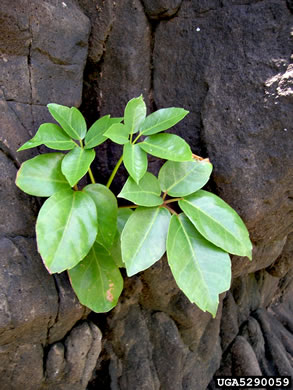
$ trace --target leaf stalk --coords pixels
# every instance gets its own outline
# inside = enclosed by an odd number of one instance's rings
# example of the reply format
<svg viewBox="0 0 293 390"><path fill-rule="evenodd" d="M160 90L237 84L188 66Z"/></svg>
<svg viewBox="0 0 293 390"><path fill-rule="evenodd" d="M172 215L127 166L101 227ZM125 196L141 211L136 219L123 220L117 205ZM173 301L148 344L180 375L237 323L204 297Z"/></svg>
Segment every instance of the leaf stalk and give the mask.
<svg viewBox="0 0 293 390"><path fill-rule="evenodd" d="M119 168L122 163L123 159L123 153L120 158L116 164L108 181L106 185L107 188L109 188Z"/></svg>

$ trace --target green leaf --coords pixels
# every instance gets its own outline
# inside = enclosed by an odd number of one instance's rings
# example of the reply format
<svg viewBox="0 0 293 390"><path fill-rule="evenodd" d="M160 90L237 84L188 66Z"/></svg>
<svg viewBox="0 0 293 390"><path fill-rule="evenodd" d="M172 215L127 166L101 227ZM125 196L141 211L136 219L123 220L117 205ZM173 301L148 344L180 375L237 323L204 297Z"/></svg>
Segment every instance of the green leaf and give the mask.
<svg viewBox="0 0 293 390"><path fill-rule="evenodd" d="M127 271L127 275L131 276L148 268L161 258L166 249L166 240L170 217L170 213L164 208L146 208L138 207L128 220L122 232L121 239L122 258L125 264Z"/></svg>
<svg viewBox="0 0 293 390"><path fill-rule="evenodd" d="M155 134L147 137L143 142L138 144L144 151L152 155L163 159L175 161L187 161L192 159L192 153L188 144L180 137L176 135L172 134Z"/></svg>
<svg viewBox="0 0 293 390"><path fill-rule="evenodd" d="M123 228L124 230L125 225L129 218L133 213L133 212L131 209L127 208L118 208L117 223L117 229L120 234L122 234Z"/></svg>
<svg viewBox="0 0 293 390"><path fill-rule="evenodd" d="M148 135L155 134L170 128L183 119L189 112L181 108L171 107L173 108L166 108L158 110L146 117L145 121L141 125L140 130L141 134Z"/></svg>
<svg viewBox="0 0 293 390"><path fill-rule="evenodd" d="M45 123L40 126L37 132L34 137L19 148L18 151L24 150L36 147L43 144L50 148L58 150L70 150L74 148L76 144L58 125L50 123Z"/></svg>
<svg viewBox="0 0 293 390"><path fill-rule="evenodd" d="M56 193L46 200L41 209L38 216L36 227L38 250L41 255L46 266L50 273L60 272L73 267L81 261L88 253L96 238L97 232L97 213L94 201L89 195L83 192L67 189Z"/></svg>
<svg viewBox="0 0 293 390"><path fill-rule="evenodd" d="M67 179L71 186L72 187L86 174L91 164L95 157L95 153L94 149L86 150L79 147L76 147L67 154L64 158L61 166L62 172Z"/></svg>
<svg viewBox="0 0 293 390"><path fill-rule="evenodd" d="M23 191L31 195L43 197L46 197L50 196L56 192L63 190L70 187L68 182L61 171L61 165L64 154L60 153L51 153L39 155L23 163L18 171L16 179L16 185Z"/></svg>
<svg viewBox="0 0 293 390"><path fill-rule="evenodd" d="M157 178L153 174L146 172L147 173L143 176L138 185L130 176L127 180L122 190L118 196L119 197L129 200L136 204L141 206L152 207L157 206L162 204L163 202L162 198L160 197L161 189Z"/></svg>
<svg viewBox="0 0 293 390"><path fill-rule="evenodd" d="M129 142L129 138L128 140L129 135L128 128L124 125L120 123L115 123L117 124L113 124L104 134L107 138L109 138L114 142L118 144L125 144Z"/></svg>
<svg viewBox="0 0 293 390"><path fill-rule="evenodd" d="M99 145L103 143L107 138L104 134L108 128L114 124L115 123L119 123L124 119L122 118L110 118L110 115L106 115L99 119L91 126L86 135L85 140L85 149L90 149Z"/></svg>
<svg viewBox="0 0 293 390"><path fill-rule="evenodd" d="M170 267L177 284L191 302L195 303L201 310L210 312L215 318L219 301L218 295L230 288L231 274L231 265L229 255L203 238L195 229L184 214L177 216L173 214L170 224L167 241L167 256Z"/></svg>
<svg viewBox="0 0 293 390"><path fill-rule="evenodd" d="M115 236L113 245L109 250L113 259L118 267L125 267L125 265L122 259L121 246L121 234L124 227L127 221L132 214L133 213L131 209L123 208L119 208L118 211L117 227L116 234Z"/></svg>
<svg viewBox="0 0 293 390"><path fill-rule="evenodd" d="M206 184L209 179L210 175L212 171L212 164L207 161L201 161L191 160L193 161L179 162L167 161L160 170L158 178L163 192L167 192L169 196L179 197L188 195L195 192L201 188Z"/></svg>
<svg viewBox="0 0 293 390"><path fill-rule="evenodd" d="M116 306L119 297L123 288L123 279L118 268L106 249L96 243L95 243L86 257L76 266L69 271L69 275L72 286L80 302L94 311L98 313L107 312Z"/></svg>
<svg viewBox="0 0 293 390"><path fill-rule="evenodd" d="M144 175L146 173L148 164L147 155L139 146L139 144L132 144L128 143L124 145L123 152L123 162L125 167L129 174L134 180L138 184L140 180Z"/></svg>
<svg viewBox="0 0 293 390"><path fill-rule="evenodd" d="M87 131L87 127L86 122L82 114L76 107L72 107L71 110L71 126L79 135L82 140L85 136Z"/></svg>
<svg viewBox="0 0 293 390"><path fill-rule="evenodd" d="M99 229L96 240L97 242L107 248L107 249L111 247L113 243L117 228L117 213L118 207L116 198L112 192L105 186L101 184L91 184L82 189L92 198L95 203L97 209L98 219L98 229Z"/></svg>
<svg viewBox="0 0 293 390"><path fill-rule="evenodd" d="M143 99L142 94L140 97L131 99L127 104L125 108L124 115L124 122L128 129L128 133L131 134L135 133L138 131L141 124L144 120L146 116L146 106Z"/></svg>
<svg viewBox="0 0 293 390"><path fill-rule="evenodd" d="M50 113L53 117L61 126L68 135L75 140L79 140L83 139L86 133L86 128L84 120L81 113L74 107L71 108L53 103L47 104L47 106Z"/></svg>
<svg viewBox="0 0 293 390"><path fill-rule="evenodd" d="M206 191L201 190L179 201L179 206L197 229L205 238L217 246L230 253L241 256L247 256L251 260L252 254L252 246L246 226L238 214L229 205L216 195Z"/></svg>

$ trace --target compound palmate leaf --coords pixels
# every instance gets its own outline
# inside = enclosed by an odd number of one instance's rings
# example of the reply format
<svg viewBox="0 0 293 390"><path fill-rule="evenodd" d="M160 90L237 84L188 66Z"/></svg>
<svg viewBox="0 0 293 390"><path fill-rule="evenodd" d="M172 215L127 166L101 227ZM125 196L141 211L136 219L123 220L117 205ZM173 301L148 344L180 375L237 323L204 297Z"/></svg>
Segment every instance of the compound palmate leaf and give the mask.
<svg viewBox="0 0 293 390"><path fill-rule="evenodd" d="M38 250L49 272L52 273L60 272L73 267L81 261L88 253L96 238L97 232L97 213L95 203L89 195L83 192L68 189L56 193L46 200L41 209L38 216L36 226L37 240Z"/></svg>
<svg viewBox="0 0 293 390"><path fill-rule="evenodd" d="M229 255L209 242L197 232L195 228L183 213L178 216L173 214L170 224L167 241L167 255L169 264L173 275L179 288L183 291L190 301L196 304L201 310L210 312L215 317L217 310L219 299L219 294L229 289L231 278L231 265Z"/></svg>
<svg viewBox="0 0 293 390"><path fill-rule="evenodd" d="M128 276L131 276L148 268L161 258L166 249L166 240L170 217L169 211L164 208L157 207L155 208L148 208L140 207L135 210L126 223L121 236L121 241L122 259L125 264Z"/></svg>
<svg viewBox="0 0 293 390"><path fill-rule="evenodd" d="M76 144L58 125L51 123L45 123L40 126L37 132L34 137L19 148L18 151L24 150L36 147L43 144L50 148L57 150L70 150L74 148Z"/></svg>
<svg viewBox="0 0 293 390"><path fill-rule="evenodd" d="M129 200L138 205L148 207L152 207L157 206L162 204L163 202L162 198L160 197L161 189L157 178L153 174L146 172L147 173L143 176L138 185L130 176L127 180L122 190L118 196L119 197Z"/></svg>
<svg viewBox="0 0 293 390"><path fill-rule="evenodd" d="M24 162L21 166L17 174L16 181L16 185L23 191L31 195L43 197L47 197L50 196L56 192L71 187L61 171L61 164L64 157L63 153L50 153L48 154L42 154Z"/></svg>
<svg viewBox="0 0 293 390"><path fill-rule="evenodd" d="M248 256L251 260L252 252L252 246L246 226L238 214L223 200L217 196L207 191L199 190L199 191L180 200L179 205L182 210L194 225L199 232L208 240L217 246L230 253L241 256Z"/></svg>
<svg viewBox="0 0 293 390"><path fill-rule="evenodd" d="M116 306L119 297L123 288L123 279L118 268L111 255L107 250L97 243L95 243L86 257L76 266L69 271L69 275L72 286L80 302L96 312L107 312Z"/></svg>
<svg viewBox="0 0 293 390"><path fill-rule="evenodd" d="M64 158L61 166L62 172L72 187L86 174L91 164L95 157L95 151L92 149L86 150L77 146L67 154Z"/></svg>
<svg viewBox="0 0 293 390"><path fill-rule="evenodd" d="M96 241L108 249L112 246L116 232L117 226L117 213L118 207L116 198L112 192L105 186L101 184L95 183L97 184L91 184L87 186L82 190L89 194L95 203L97 209L98 217L98 232L97 236Z"/></svg>
<svg viewBox="0 0 293 390"><path fill-rule="evenodd" d="M162 191L167 192L167 194L171 196L178 197L185 196L195 192L201 188L206 184L209 179L210 175L212 171L212 164L207 161L201 161L194 160L190 161L182 162L167 161L161 168L158 176Z"/></svg>
<svg viewBox="0 0 293 390"><path fill-rule="evenodd" d="M192 153L190 148L188 144L180 137L176 135L172 134L156 134L147 137L143 142L137 144L146 152L154 156L164 159L174 161L187 161L192 159Z"/></svg>

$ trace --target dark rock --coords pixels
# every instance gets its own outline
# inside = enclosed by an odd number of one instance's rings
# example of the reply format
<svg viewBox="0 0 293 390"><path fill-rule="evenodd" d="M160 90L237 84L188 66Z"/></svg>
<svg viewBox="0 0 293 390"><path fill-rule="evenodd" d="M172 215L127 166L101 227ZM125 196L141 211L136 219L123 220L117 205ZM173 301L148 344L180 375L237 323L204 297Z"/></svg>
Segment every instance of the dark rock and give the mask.
<svg viewBox="0 0 293 390"><path fill-rule="evenodd" d="M143 0L143 2L145 9L147 15L152 19L163 19L172 17L178 10L182 2L182 0L158 0L160 1L152 0Z"/></svg>
<svg viewBox="0 0 293 390"><path fill-rule="evenodd" d="M285 347L279 337L279 334L281 325L263 309L259 309L254 315L260 324L265 339L266 355L270 360L270 364L273 368L275 372L275 375L287 375L292 376L293 372L292 360L290 355L287 351Z"/></svg>
<svg viewBox="0 0 293 390"><path fill-rule="evenodd" d="M1 167L0 188L1 193L0 210L1 282L0 335L1 389L18 389L22 388L39 389L45 386L46 379L43 370L46 354L42 348L46 347L49 351L46 375L51 378L47 385L55 389L59 377L54 370L61 373L64 365L67 377L73 377L67 371L68 364L66 353L63 361L59 343L51 351L47 344L64 339L75 323L88 313L78 302L65 275L50 276L45 269L37 252L34 238L34 227L39 203L33 198L21 192L14 184L17 169L21 162L35 155L37 151L15 152L23 143L34 135L41 123L52 120L45 105L53 101L63 104L79 105L81 101L82 82L87 50L89 30L89 20L72 1L61 2L49 1L45 2L25 1L21 2L4 0L0 6L1 36L6 38L1 42L1 79L0 102L1 120L0 143L0 163ZM92 339L86 355L86 366L78 379L78 389L85 388L99 353L100 338L97 328L93 325L88 325ZM86 332L80 332L80 340L86 339Z"/></svg>
<svg viewBox="0 0 293 390"><path fill-rule="evenodd" d="M258 376L262 374L255 354L250 344L246 340L243 336L237 336L233 345L231 349L233 369L232 367L233 375L238 376L254 376L252 375Z"/></svg>
<svg viewBox="0 0 293 390"><path fill-rule="evenodd" d="M129 99L143 94L148 103L151 80L150 58L151 54L151 32L149 24L140 0L128 0L124 2L115 2L113 7L114 17L113 25L110 19L111 31L109 35L103 33L104 41L104 52L97 65L90 60L88 64L88 72L85 77L84 96L90 103L83 109L92 122L102 115L123 116L124 108ZM106 182L122 152L121 146L112 146L107 142L100 147L96 162L93 166L94 175L102 182ZM126 177L126 173L122 166L119 172L121 176L120 180L115 180L114 185L118 184L119 188ZM90 58L98 56L94 46L90 52Z"/></svg>
<svg viewBox="0 0 293 390"><path fill-rule="evenodd" d="M46 361L46 377L45 388L51 390L58 388L58 390L81 390L85 389L89 381L101 350L101 340L102 336L100 330L92 323L83 322L72 329L72 330L66 338L64 344L58 343L52 345L48 353Z"/></svg>
<svg viewBox="0 0 293 390"><path fill-rule="evenodd" d="M290 32L292 21L290 1L226 0L182 1L178 0L106 2L101 0L30 1L2 0L0 7L1 54L0 58L1 76L0 106L1 116L0 146L1 150L1 246L2 252L0 304L0 387L4 389L36 388L70 390L86 388L101 348L100 332L93 324L85 321L88 312L79 304L71 289L66 275L49 276L43 268L33 240L37 204L14 186L15 171L22 161L33 156L35 152L28 151L17 154L16 149L34 134L42 122L52 121L45 106L49 102L80 106L83 78L84 84L82 109L90 124L104 114L121 116L127 100L143 93L149 110L172 106L183 106L191 113L172 130L187 140L195 153L210 157L214 167L213 179L207 188L219 194L240 213L249 228L254 245L253 261L233 256L233 281L230 293L222 295L216 320L190 303L176 285L164 258L147 271L132 278L125 278L125 290L116 308L106 316L92 316L93 320L104 327L104 347L89 388L118 389L213 389L214 384L210 382L214 374L231 375L241 374L292 375L292 221L292 145L292 68ZM104 183L123 150L107 142L98 149L94 172ZM121 177L114 182L113 188L119 189L127 174L121 167ZM160 165L156 159L150 158L150 170L155 172Z"/></svg>
<svg viewBox="0 0 293 390"><path fill-rule="evenodd" d="M270 267L268 267L267 271L272 275L280 278L285 276L293 267L292 261L293 249L293 233L289 234L287 238L286 243L281 254L276 260Z"/></svg>
<svg viewBox="0 0 293 390"><path fill-rule="evenodd" d="M236 337L239 331L238 312L238 307L234 299L233 295L229 291L223 301L222 315L220 332L221 340L221 345L224 352L226 349Z"/></svg>
<svg viewBox="0 0 293 390"><path fill-rule="evenodd" d="M0 149L0 195L1 193L0 202L0 235L13 235L34 236L34 230L35 218L37 213L37 209L35 200L31 199L18 189L15 184L15 181L17 170L13 161L5 154Z"/></svg>

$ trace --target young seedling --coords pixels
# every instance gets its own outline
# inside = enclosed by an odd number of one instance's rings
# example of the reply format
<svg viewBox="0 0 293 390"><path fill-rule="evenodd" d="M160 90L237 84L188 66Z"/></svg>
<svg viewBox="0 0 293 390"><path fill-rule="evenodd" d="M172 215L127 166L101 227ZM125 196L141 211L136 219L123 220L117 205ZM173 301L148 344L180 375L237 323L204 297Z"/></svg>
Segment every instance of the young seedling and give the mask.
<svg viewBox="0 0 293 390"><path fill-rule="evenodd" d="M247 229L239 216L230 206L217 196L201 189L209 180L213 165L209 161L193 154L188 144L179 136L163 132L182 120L189 112L181 108L166 108L158 110L147 116L145 101L141 97L131 99L127 104L122 118L111 118L109 114L99 119L87 130L86 122L79 110L74 107L70 108L56 104L48 104L49 111L59 125L51 123L42 124L35 136L21 147L19 151L35 147L43 144L52 149L62 151L39 155L23 163L17 174L16 185L28 194L47 198L40 210L36 224L36 231L38 250L49 273L59 273L67 270L74 290L81 303L98 312L107 312L116 305L123 288L123 280L119 268L124 267L129 277L148 268L161 258L166 250L169 265L177 284L187 297L202 310L216 315L219 299L219 294L229 289L231 278L231 266L229 253L252 258L252 247ZM95 148L108 139L123 146L123 151L106 185L96 183L90 167L95 157ZM118 196L133 203L118 208L117 198L109 188L122 162L130 175ZM157 177L148 171L148 154L166 160ZM81 189L78 183L88 173L92 183ZM175 210L171 204L177 204ZM181 213L176 212L180 207Z"/></svg>

